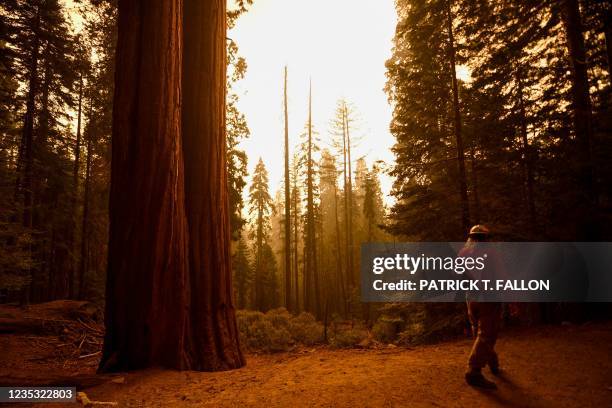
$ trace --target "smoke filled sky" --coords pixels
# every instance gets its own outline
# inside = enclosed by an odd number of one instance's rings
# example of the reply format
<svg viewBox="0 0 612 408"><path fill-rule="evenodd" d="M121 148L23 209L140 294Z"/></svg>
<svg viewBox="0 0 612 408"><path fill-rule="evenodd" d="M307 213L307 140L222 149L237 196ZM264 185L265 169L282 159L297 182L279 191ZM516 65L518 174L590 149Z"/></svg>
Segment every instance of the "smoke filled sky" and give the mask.
<svg viewBox="0 0 612 408"><path fill-rule="evenodd" d="M283 162L283 69L287 64L289 72L289 114L290 148L297 144L307 119L308 85L311 77L313 90L313 122L324 148L329 144L330 123L334 113L337 100L343 96L356 107L358 120L353 135L360 140L353 155L354 159L364 156L369 164L378 159L389 163L394 159L390 149L394 141L389 131L391 109L383 90L385 83L385 61L390 57L396 20L393 0L255 0L249 11L240 17L236 25L228 34L238 45L240 55L244 57L248 65L246 77L234 86L239 96L239 108L246 116L251 133L250 138L241 144L249 156L249 172L253 171L258 159L262 157L269 172L271 193L276 192L281 186L284 175ZM389 192L391 180L383 174L382 186L385 193Z"/></svg>

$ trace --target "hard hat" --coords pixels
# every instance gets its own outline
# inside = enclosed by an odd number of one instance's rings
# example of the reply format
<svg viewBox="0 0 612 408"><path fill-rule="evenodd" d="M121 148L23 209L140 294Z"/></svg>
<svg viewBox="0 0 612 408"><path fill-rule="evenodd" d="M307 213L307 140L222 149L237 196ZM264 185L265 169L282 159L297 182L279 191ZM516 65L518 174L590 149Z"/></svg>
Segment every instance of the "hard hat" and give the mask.
<svg viewBox="0 0 612 408"><path fill-rule="evenodd" d="M470 229L469 234L469 236L484 235L489 235L490 233L489 229L484 225L478 224L479 225L475 225Z"/></svg>

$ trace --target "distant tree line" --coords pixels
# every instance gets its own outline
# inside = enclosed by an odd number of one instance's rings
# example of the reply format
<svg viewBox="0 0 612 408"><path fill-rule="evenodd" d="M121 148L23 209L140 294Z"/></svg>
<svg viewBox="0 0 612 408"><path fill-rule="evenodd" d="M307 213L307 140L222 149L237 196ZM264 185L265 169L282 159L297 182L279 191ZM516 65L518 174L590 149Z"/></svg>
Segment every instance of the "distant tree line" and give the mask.
<svg viewBox="0 0 612 408"><path fill-rule="evenodd" d="M312 89L308 103L308 116L298 144L285 149L287 177L281 190L272 196L264 161L261 157L255 168L249 190L248 216L249 226L239 233L237 248L234 253L234 284L238 307L265 311L282 305L295 314L306 311L323 320L334 315L341 317L363 317L368 308L359 301L359 252L361 243L387 240L391 238L382 228L385 221L386 209L379 181L380 164L374 162L369 168L364 157L354 158L357 137L351 134L357 129L355 108L344 99L338 101L335 114L324 142L312 123Z"/></svg>

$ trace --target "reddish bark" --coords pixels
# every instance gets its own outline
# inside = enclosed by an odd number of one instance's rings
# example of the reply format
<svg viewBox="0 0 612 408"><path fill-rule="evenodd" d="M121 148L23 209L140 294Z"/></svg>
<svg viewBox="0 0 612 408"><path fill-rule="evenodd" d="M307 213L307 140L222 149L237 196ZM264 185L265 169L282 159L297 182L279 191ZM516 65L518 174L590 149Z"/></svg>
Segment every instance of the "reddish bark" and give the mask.
<svg viewBox="0 0 612 408"><path fill-rule="evenodd" d="M184 207L182 149L180 133L182 0L120 0L119 5L118 40L116 56L116 82L114 99L110 205L110 229L106 305L106 332L100 371L126 370L157 365L182 369L192 367L188 348L190 287L188 274L186 221Z"/></svg>
<svg viewBox="0 0 612 408"><path fill-rule="evenodd" d="M233 291L231 279L229 205L226 160L225 119L226 42L226 0L212 0L204 2L197 0L185 0L183 21L184 31L182 128L185 169L185 190L186 210L189 235L189 260L192 297L191 317L193 358L191 368L198 370L221 370L241 367L245 362L239 344L233 299Z"/></svg>

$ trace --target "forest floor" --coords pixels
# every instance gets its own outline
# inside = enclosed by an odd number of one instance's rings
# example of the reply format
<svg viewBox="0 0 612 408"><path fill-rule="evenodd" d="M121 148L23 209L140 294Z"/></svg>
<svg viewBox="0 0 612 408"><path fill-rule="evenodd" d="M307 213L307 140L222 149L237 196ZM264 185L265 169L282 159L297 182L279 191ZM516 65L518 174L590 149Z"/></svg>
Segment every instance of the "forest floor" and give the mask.
<svg viewBox="0 0 612 408"><path fill-rule="evenodd" d="M229 407L245 406L260 407L425 407L470 406L597 407L612 406L612 322L507 330L502 334L497 347L505 374L500 379L484 373L498 384L498 391L483 391L471 388L464 383L463 374L472 341L463 339L432 345L407 348L391 346L377 349L336 350L323 347L273 354L248 354L246 367L233 371L210 373L154 369L120 374L112 377L95 376L95 369L98 356L68 359L58 357L56 343L47 341L48 335L0 334L0 385L50 384L49 379L74 378L91 400L113 402L122 407L172 407L176 406ZM46 406L59 407L63 405L55 403Z"/></svg>

